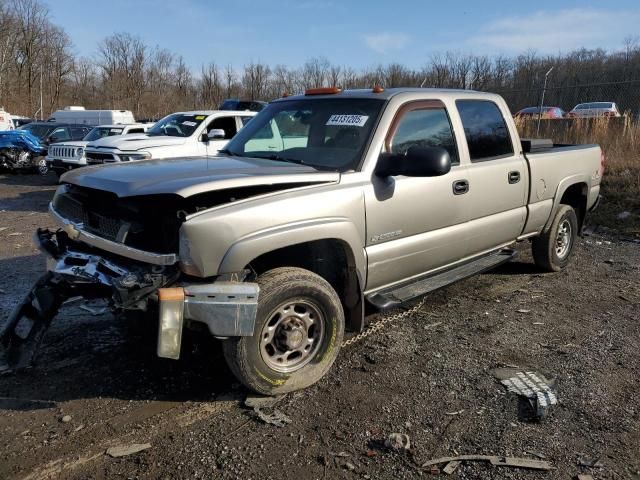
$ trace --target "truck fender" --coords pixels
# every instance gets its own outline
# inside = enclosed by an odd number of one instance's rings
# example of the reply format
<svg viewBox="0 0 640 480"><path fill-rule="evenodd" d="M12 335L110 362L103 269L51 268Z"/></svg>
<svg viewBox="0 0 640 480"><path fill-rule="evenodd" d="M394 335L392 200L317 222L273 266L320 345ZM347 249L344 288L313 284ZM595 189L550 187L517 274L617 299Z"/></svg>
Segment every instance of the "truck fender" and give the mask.
<svg viewBox="0 0 640 480"><path fill-rule="evenodd" d="M218 270L219 274L241 271L253 260L262 255L281 248L314 241L334 239L344 242L348 247L354 262L357 275L361 286L366 284L366 258L362 239L355 225L346 218L324 218L281 225L245 236L236 242L228 249L221 262Z"/></svg>
<svg viewBox="0 0 640 480"><path fill-rule="evenodd" d="M560 181L556 190L550 215L543 230L545 233L550 227L560 206L560 203L566 191L572 186L578 184L583 184L583 188L588 189L588 185L590 184L590 177L587 175L581 174L577 174L565 178Z"/></svg>

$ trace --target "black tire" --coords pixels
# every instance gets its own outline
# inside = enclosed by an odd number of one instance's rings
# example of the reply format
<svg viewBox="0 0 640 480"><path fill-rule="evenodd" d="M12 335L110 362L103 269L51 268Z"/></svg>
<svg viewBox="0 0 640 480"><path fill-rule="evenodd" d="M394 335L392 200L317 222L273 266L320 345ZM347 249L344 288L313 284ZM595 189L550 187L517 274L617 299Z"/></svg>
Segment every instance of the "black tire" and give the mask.
<svg viewBox="0 0 640 480"><path fill-rule="evenodd" d="M569 262L575 245L578 231L578 220L574 209L568 205L561 205L557 212L551 225L547 232L533 239L532 244L532 252L535 264L540 268L546 271L555 272L562 270ZM567 244L560 244L566 240Z"/></svg>
<svg viewBox="0 0 640 480"><path fill-rule="evenodd" d="M248 388L264 395L275 395L306 388L321 379L331 367L337 356L343 339L345 320L340 298L328 282L318 275L300 268L284 267L271 270L259 276L258 281L260 288L254 336L233 338L223 341L224 356L229 367L239 381ZM292 335L291 343L299 346L283 345L288 335ZM300 317L305 317L313 325L304 327ZM286 358L282 358L290 348L295 350ZM277 362L290 362L280 367ZM310 351L305 352L307 344Z"/></svg>

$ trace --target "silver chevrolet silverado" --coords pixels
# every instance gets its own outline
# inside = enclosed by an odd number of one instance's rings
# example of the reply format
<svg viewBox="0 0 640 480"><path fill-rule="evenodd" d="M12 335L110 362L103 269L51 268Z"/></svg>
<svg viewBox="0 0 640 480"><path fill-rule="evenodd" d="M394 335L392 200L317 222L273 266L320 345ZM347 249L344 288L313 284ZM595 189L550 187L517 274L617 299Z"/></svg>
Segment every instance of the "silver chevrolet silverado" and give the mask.
<svg viewBox="0 0 640 480"><path fill-rule="evenodd" d="M513 243L530 239L535 262L542 271L558 271L567 265L587 213L597 205L605 158L597 145L558 145L546 140L520 140L505 101L498 95L469 91L426 89L375 89L366 90L314 89L269 103L215 158L163 160L85 168L64 174L49 211L60 227L57 231L37 230L36 241L49 258L48 270L13 313L1 331L0 369L13 370L29 366L41 337L65 299L75 296L108 298L115 312L143 311L156 316L159 327L158 356L178 359L185 327L220 339L229 368L246 387L268 395L301 389L319 380L336 360L345 332L363 330L365 307L386 310L513 258Z"/></svg>

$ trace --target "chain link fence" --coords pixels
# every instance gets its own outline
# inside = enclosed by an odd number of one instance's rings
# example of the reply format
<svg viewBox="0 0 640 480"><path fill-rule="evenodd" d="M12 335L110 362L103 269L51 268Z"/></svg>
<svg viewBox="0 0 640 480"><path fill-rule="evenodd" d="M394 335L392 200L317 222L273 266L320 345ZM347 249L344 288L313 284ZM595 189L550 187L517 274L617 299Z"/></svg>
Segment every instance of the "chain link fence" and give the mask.
<svg viewBox="0 0 640 480"><path fill-rule="evenodd" d="M622 114L638 120L640 116L640 79L624 81L556 86L549 84L545 90L544 99L545 106L559 107L568 112L579 103L596 102L615 102ZM526 89L514 89L498 90L494 92L503 96L507 102L512 112L516 112L523 108L539 106L543 90L542 86L534 88Z"/></svg>

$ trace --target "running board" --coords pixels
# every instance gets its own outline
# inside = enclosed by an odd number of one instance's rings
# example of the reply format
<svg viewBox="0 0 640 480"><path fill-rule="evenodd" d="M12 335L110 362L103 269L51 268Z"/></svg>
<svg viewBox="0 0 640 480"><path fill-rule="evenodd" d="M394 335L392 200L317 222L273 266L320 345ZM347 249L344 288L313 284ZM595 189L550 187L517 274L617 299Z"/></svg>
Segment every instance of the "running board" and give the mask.
<svg viewBox="0 0 640 480"><path fill-rule="evenodd" d="M403 303L444 287L461 280L494 268L513 259L518 252L510 249L505 249L482 257L478 259L439 273L420 277L410 282L371 294L366 297L371 304L380 309L387 309L399 306Z"/></svg>

